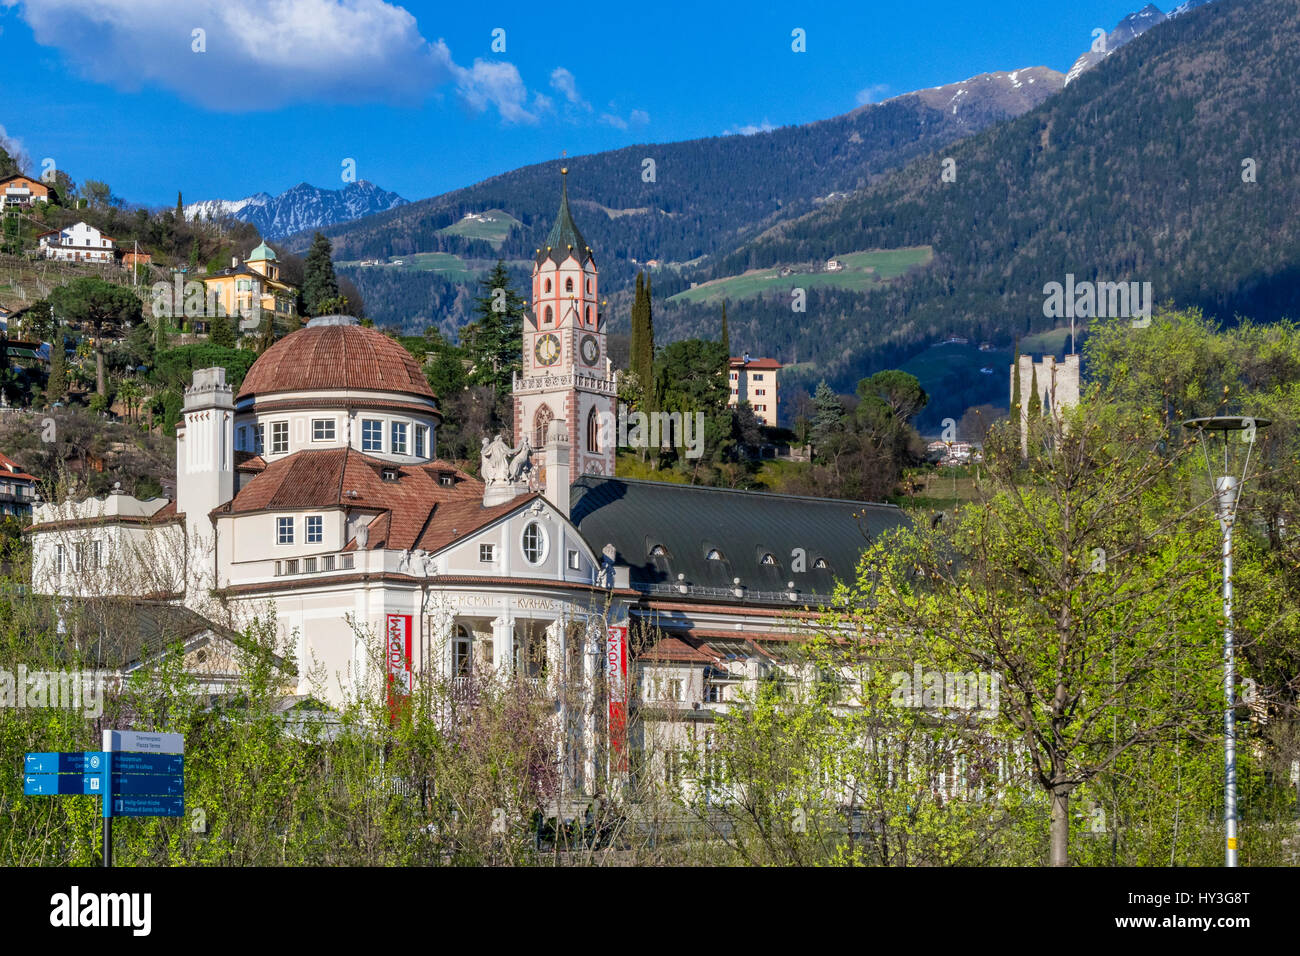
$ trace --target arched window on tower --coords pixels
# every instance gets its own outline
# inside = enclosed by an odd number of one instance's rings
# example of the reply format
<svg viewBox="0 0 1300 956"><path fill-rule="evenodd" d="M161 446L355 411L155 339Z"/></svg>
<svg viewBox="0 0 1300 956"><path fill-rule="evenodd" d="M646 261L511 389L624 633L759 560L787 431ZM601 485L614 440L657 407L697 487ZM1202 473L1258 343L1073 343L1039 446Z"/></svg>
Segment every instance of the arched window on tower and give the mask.
<svg viewBox="0 0 1300 956"><path fill-rule="evenodd" d="M544 291L548 293L551 291L551 279L547 278L544 284Z"/></svg>
<svg viewBox="0 0 1300 956"><path fill-rule="evenodd" d="M597 410L593 407L589 412L587 423L587 450L591 453L599 453L602 451L600 430L601 420Z"/></svg>
<svg viewBox="0 0 1300 956"><path fill-rule="evenodd" d="M586 322L588 325L592 324L592 309L589 304L586 308Z"/></svg>
<svg viewBox="0 0 1300 956"><path fill-rule="evenodd" d="M565 291L568 293L572 293L574 289L574 286L572 277L567 277L565 281Z"/></svg>
<svg viewBox="0 0 1300 956"><path fill-rule="evenodd" d="M553 322L553 308L549 305L545 307L544 316L544 323L549 324Z"/></svg>
<svg viewBox="0 0 1300 956"><path fill-rule="evenodd" d="M592 289L592 281L589 277L586 281L586 292L591 295Z"/></svg>
<svg viewBox="0 0 1300 956"><path fill-rule="evenodd" d="M542 404L534 415L534 426L533 447L538 448L544 448L547 439L550 424L554 419L554 414L547 404Z"/></svg>

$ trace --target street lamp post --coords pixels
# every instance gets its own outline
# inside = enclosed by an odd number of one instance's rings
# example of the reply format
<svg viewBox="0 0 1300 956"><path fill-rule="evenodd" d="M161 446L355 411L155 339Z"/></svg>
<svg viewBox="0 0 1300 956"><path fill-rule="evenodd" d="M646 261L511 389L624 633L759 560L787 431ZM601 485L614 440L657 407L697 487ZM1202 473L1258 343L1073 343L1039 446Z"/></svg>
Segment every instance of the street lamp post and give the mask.
<svg viewBox="0 0 1300 956"><path fill-rule="evenodd" d="M1236 704L1234 642L1232 615L1232 532L1242 485L1246 479L1257 430L1272 423L1267 419L1233 416L1216 416L1187 420L1182 426L1196 429L1204 452L1216 511L1222 533L1223 613L1224 617L1225 769L1225 866L1236 867L1238 863L1235 710ZM1246 448L1239 478L1232 473L1231 434L1239 433ZM1216 475L1217 450L1211 459L1211 446L1217 440L1222 446L1223 469Z"/></svg>

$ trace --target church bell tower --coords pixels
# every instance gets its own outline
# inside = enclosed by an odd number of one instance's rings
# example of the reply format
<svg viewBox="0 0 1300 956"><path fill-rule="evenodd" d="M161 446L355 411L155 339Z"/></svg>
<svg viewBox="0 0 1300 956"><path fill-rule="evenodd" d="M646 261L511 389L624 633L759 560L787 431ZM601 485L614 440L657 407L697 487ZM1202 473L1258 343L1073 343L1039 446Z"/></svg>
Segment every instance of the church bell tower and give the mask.
<svg viewBox="0 0 1300 956"><path fill-rule="evenodd" d="M534 448L543 449L561 420L568 438L570 476L588 474L614 476L616 442L616 382L606 347L606 324L598 301L598 272L593 255L572 218L567 195L567 169L562 169L562 196L559 212L544 247L537 250L532 278L531 309L524 320L522 373L514 382L514 438L517 445L526 435Z"/></svg>

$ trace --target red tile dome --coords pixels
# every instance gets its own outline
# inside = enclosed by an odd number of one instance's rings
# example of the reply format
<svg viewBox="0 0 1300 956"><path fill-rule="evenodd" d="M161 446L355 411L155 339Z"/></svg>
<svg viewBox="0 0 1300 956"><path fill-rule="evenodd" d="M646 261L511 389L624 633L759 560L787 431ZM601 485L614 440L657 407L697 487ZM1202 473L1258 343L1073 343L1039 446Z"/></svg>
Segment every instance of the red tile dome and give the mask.
<svg viewBox="0 0 1300 956"><path fill-rule="evenodd" d="M325 390L366 390L404 393L428 399L436 399L417 361L402 345L375 329L360 326L355 318L342 316L313 318L306 327L287 336L273 345L255 361L244 379L236 400L252 397L260 398L273 393Z"/></svg>

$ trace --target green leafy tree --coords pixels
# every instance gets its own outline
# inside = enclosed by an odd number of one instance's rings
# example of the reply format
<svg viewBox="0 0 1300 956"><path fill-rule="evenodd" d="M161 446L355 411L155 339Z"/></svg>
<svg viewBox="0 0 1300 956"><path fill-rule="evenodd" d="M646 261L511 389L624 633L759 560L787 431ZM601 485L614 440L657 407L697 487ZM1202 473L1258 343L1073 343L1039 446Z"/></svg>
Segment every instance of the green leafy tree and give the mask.
<svg viewBox="0 0 1300 956"><path fill-rule="evenodd" d="M219 314L212 319L209 326L209 340L213 345L225 348L234 349L237 345L237 336L233 324L227 316Z"/></svg>
<svg viewBox="0 0 1300 956"><path fill-rule="evenodd" d="M1206 511L1189 510L1182 499L1182 457L1153 415L1119 409L1094 390L1060 427L1049 418L1031 423L1028 460L1021 459L1018 428L1011 422L991 432L980 501L934 529L905 532L874 543L863 563L849 604L867 607L872 628L930 636L934 654L962 669L998 674L1005 685L1001 713L1035 787L1047 797L1050 811L1046 857L1055 866L1070 862L1071 798L1080 787L1114 772L1123 756L1183 734L1211 734L1219 718L1214 706L1216 649L1215 590L1207 572L1214 566L1218 539Z"/></svg>

